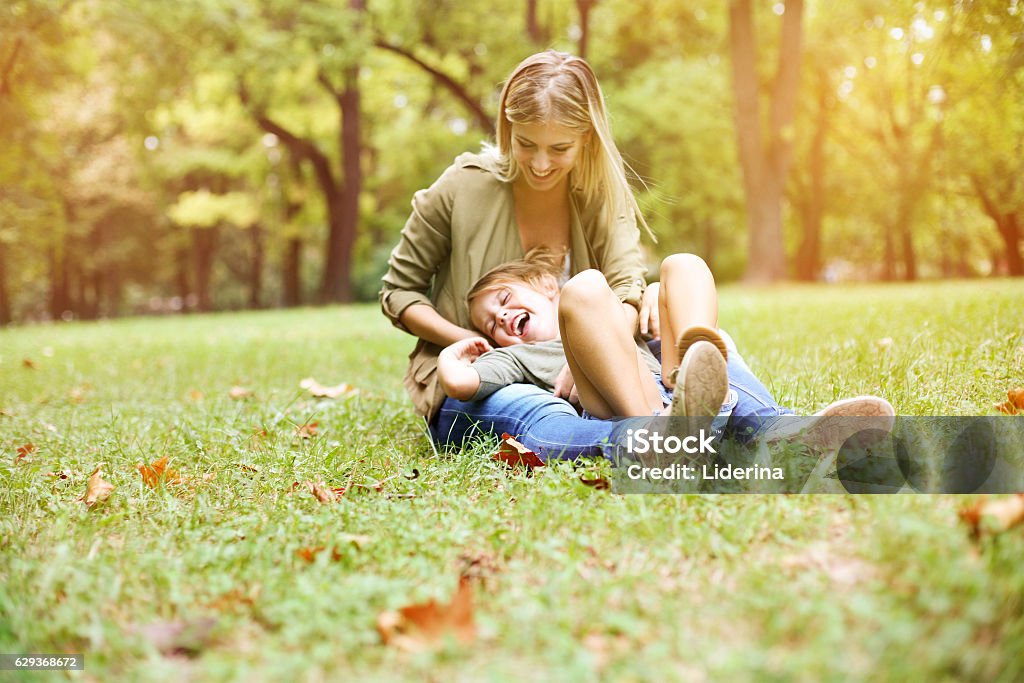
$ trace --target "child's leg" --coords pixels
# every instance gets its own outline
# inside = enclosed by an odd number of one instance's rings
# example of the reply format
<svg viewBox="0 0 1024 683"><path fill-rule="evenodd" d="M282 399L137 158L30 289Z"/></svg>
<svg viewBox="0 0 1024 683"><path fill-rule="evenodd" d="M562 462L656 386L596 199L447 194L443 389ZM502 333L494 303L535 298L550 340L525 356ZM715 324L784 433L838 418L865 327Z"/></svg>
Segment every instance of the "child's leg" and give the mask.
<svg viewBox="0 0 1024 683"><path fill-rule="evenodd" d="M581 402L588 412L599 418L605 419L615 416L635 416L648 415L664 406L652 373L641 363L634 340L627 333L625 324L616 324L623 315L622 305L598 270L587 270L573 277L561 291L559 305L559 327L565 352Z"/></svg>
<svg viewBox="0 0 1024 683"><path fill-rule="evenodd" d="M703 259L693 254L674 254L663 260L661 267L661 284L659 298L659 308L662 339L669 342L662 344L662 377L667 386L671 386L671 373L680 363L677 344L680 337L687 328L701 326L713 330L717 328L717 292L713 275Z"/></svg>

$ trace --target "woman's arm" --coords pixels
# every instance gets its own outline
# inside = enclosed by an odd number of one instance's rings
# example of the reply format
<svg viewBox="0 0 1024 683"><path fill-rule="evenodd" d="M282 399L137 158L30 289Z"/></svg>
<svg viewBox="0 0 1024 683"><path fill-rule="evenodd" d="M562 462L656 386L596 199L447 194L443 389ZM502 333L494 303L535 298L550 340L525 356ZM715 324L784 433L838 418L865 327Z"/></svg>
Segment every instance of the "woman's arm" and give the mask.
<svg viewBox="0 0 1024 683"><path fill-rule="evenodd" d="M436 311L429 295L436 273L451 257L452 207L461 182L461 170L457 161L446 170L430 188L417 192L412 199L412 212L404 227L398 244L391 253L379 297L383 313L394 325L423 339L444 346L470 335L469 331L447 321Z"/></svg>
<svg viewBox="0 0 1024 683"><path fill-rule="evenodd" d="M439 346L446 346L467 338L478 337L479 333L473 331L454 324L444 318L431 306L418 303L414 303L403 310L399 315L401 326L416 336Z"/></svg>

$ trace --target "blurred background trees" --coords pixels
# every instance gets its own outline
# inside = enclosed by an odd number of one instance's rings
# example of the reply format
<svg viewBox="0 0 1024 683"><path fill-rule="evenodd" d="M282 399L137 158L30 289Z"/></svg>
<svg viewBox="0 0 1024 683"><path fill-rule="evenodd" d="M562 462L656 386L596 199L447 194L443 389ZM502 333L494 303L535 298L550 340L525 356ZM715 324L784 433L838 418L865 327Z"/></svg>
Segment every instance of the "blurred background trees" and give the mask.
<svg viewBox="0 0 1024 683"><path fill-rule="evenodd" d="M624 0L212 0L154 3L147 0L12 0L0 6L0 320L69 319L156 312L294 305L373 298L415 190L430 184L459 152L476 149L492 135L500 82L523 56L550 47L586 55L602 80L619 146L638 175L637 194L660 242L649 245L652 264L664 253L689 250L707 258L721 281L892 279L1021 275L1024 222L1024 5L1018 0L853 0L847 3L735 0L730 3Z"/></svg>

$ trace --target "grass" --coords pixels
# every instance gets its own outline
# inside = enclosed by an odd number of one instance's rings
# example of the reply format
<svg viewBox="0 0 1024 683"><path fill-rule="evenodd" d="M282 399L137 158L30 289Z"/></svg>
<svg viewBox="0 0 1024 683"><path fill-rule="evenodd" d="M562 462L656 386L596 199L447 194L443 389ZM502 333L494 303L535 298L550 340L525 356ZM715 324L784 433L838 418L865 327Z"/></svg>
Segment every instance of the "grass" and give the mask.
<svg viewBox="0 0 1024 683"><path fill-rule="evenodd" d="M493 443L437 456L405 400L400 381L411 339L389 327L373 305L336 309L246 313L26 327L0 333L0 652L85 652L85 672L1 674L13 680L524 680L1019 680L1024 674L1024 576L1019 567L1024 538L1018 529L974 545L955 515L969 499L950 496L617 496L581 485L579 466L560 462L527 477L492 462ZM1024 282L996 281L843 288L725 289L721 317L751 365L784 403L806 412L849 394L880 393L906 415L988 415L1009 389L1024 383L1024 325L1019 314ZM477 642L412 655L381 644L374 622L380 612L431 598L448 600L467 566L483 576L476 593ZM149 490L134 467L165 456L192 484ZM77 500L97 463L116 490L106 503L89 510ZM347 381L361 390L355 397L317 401L298 387L308 375L327 385ZM322 505L293 483L319 479L334 487L360 483L335 505ZM199 634L166 636L170 625L181 621L198 625ZM296 551L317 546L332 548L307 563ZM295 426L318 422L316 437L298 438ZM30 442L37 450L15 464L16 449ZM234 385L253 392L242 400L228 397Z"/></svg>

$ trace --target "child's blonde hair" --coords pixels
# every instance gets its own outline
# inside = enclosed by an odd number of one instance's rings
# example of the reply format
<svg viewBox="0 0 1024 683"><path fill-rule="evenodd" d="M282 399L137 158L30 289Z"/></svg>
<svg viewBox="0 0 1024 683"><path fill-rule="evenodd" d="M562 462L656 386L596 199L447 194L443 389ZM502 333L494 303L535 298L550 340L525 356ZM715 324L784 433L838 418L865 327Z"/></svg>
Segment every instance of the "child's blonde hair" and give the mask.
<svg viewBox="0 0 1024 683"><path fill-rule="evenodd" d="M543 245L531 249L522 259L506 263L491 269L478 280L469 291L466 297L467 305L471 307L474 300L489 291L505 286L519 284L528 286L538 291L544 291L546 285L550 285L552 279L556 288L564 267L564 252L560 254Z"/></svg>
<svg viewBox="0 0 1024 683"><path fill-rule="evenodd" d="M585 201L589 204L600 202L605 219L610 223L616 220L615 207L622 200L654 239L629 185L625 163L613 140L600 86L589 64L581 58L565 53L550 50L529 56L519 64L507 80L502 90L496 128L497 149L503 181L513 182L522 171L511 153L511 126L552 121L580 135L591 135L580 152L576 165L570 174L571 187L581 190Z"/></svg>

